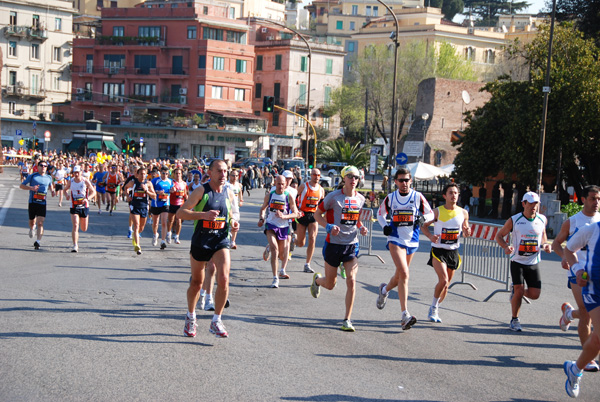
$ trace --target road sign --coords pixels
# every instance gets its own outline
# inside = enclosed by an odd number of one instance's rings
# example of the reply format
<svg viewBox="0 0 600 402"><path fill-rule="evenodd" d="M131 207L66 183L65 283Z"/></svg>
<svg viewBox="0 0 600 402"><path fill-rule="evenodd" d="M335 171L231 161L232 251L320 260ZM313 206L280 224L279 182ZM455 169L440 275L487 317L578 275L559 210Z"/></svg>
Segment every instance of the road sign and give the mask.
<svg viewBox="0 0 600 402"><path fill-rule="evenodd" d="M16 135L18 136L22 136L22 131L21 129L17 129L16 131Z"/></svg>
<svg viewBox="0 0 600 402"><path fill-rule="evenodd" d="M144 140L144 138L142 137L140 137L139 141L141 146L142 144L143 146Z"/></svg>
<svg viewBox="0 0 600 402"><path fill-rule="evenodd" d="M377 174L377 169L378 155L374 154L373 153L370 157L370 163L369 170L369 174L373 175Z"/></svg>
<svg viewBox="0 0 600 402"><path fill-rule="evenodd" d="M44 138L46 139L50 139L51 137L51 132L48 130L47 129L44 133Z"/></svg>
<svg viewBox="0 0 600 402"><path fill-rule="evenodd" d="M32 128L35 130L37 126L37 125L36 121L33 121Z"/></svg>
<svg viewBox="0 0 600 402"><path fill-rule="evenodd" d="M421 141L406 141L404 144L403 153L404 153L409 156L421 156L422 154L423 146L423 142Z"/></svg>
<svg viewBox="0 0 600 402"><path fill-rule="evenodd" d="M402 153L398 153L396 157L396 163L399 165L406 165L408 158L407 154L400 152Z"/></svg>
<svg viewBox="0 0 600 402"><path fill-rule="evenodd" d="M36 128L33 128L32 131L33 136L36 136Z"/></svg>

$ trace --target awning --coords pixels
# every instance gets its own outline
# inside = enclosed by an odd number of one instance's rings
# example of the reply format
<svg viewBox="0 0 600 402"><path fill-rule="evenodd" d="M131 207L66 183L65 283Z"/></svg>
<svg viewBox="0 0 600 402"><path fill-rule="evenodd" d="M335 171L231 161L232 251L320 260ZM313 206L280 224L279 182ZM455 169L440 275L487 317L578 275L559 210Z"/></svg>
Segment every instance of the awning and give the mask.
<svg viewBox="0 0 600 402"><path fill-rule="evenodd" d="M114 151L119 152L121 151L116 144L112 141L106 141L105 139L104 143L106 147L109 151Z"/></svg>
<svg viewBox="0 0 600 402"><path fill-rule="evenodd" d="M222 116L228 118L234 118L250 120L266 120L265 118L251 114L238 112L214 111L212 111L208 110L207 112L214 115Z"/></svg>
<svg viewBox="0 0 600 402"><path fill-rule="evenodd" d="M100 140L93 140L95 141L90 141L87 143L87 147L88 149L101 150L102 148L102 144Z"/></svg>
<svg viewBox="0 0 600 402"><path fill-rule="evenodd" d="M84 140L83 139L75 138L69 144L67 148L67 150L72 151L78 150L80 147Z"/></svg>

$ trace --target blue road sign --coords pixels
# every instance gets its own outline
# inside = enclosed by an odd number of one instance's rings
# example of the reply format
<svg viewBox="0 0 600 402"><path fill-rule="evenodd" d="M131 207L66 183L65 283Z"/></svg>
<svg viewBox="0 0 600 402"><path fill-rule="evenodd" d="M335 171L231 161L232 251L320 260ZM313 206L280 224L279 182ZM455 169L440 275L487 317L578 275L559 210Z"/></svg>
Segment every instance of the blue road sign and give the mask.
<svg viewBox="0 0 600 402"><path fill-rule="evenodd" d="M398 153L396 157L396 160L397 164L402 165L406 165L408 160L408 158L406 154L404 153Z"/></svg>
<svg viewBox="0 0 600 402"><path fill-rule="evenodd" d="M18 136L22 136L22 130L20 129L16 129L16 135Z"/></svg>
<svg viewBox="0 0 600 402"><path fill-rule="evenodd" d="M36 121L34 121L32 125L32 128L35 129L36 129L37 125Z"/></svg>

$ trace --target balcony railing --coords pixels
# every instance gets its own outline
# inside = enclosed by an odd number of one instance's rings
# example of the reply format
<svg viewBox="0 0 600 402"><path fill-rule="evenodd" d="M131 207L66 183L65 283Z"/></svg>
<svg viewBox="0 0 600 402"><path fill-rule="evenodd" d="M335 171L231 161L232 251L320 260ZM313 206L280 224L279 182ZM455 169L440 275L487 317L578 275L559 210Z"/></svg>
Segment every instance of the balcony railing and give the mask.
<svg viewBox="0 0 600 402"><path fill-rule="evenodd" d="M72 66L72 73L93 74L118 75L188 75L187 71L183 69L169 67L151 68L111 67L102 67Z"/></svg>
<svg viewBox="0 0 600 402"><path fill-rule="evenodd" d="M97 36L96 40L100 45L119 46L165 46L165 38L157 37L138 37L116 36Z"/></svg>
<svg viewBox="0 0 600 402"><path fill-rule="evenodd" d="M34 27L26 26L20 26L10 25L3 28L5 37L26 37L31 40L32 39L36 39L44 41L47 39L48 35L47 30Z"/></svg>

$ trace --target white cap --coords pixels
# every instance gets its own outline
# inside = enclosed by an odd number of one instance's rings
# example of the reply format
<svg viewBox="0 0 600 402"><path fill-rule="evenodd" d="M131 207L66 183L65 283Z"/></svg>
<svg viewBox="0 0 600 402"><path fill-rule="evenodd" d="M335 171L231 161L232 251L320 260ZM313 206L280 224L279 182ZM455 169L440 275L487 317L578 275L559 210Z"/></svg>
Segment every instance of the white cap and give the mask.
<svg viewBox="0 0 600 402"><path fill-rule="evenodd" d="M81 171L81 167L78 165L77 165L73 167L73 172L79 172Z"/></svg>
<svg viewBox="0 0 600 402"><path fill-rule="evenodd" d="M292 172L288 170L284 170L286 171L283 171L282 175L287 179L288 178L294 178L294 176Z"/></svg>
<svg viewBox="0 0 600 402"><path fill-rule="evenodd" d="M527 202L531 203L535 203L540 202L540 199L538 194L530 191L530 192L525 193L522 199L523 202L527 201Z"/></svg>

